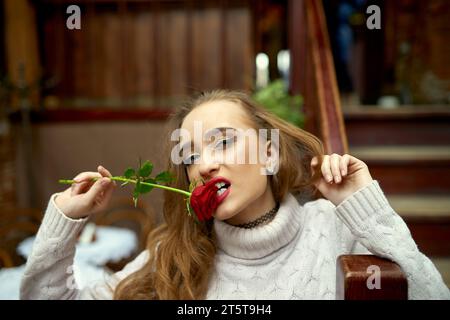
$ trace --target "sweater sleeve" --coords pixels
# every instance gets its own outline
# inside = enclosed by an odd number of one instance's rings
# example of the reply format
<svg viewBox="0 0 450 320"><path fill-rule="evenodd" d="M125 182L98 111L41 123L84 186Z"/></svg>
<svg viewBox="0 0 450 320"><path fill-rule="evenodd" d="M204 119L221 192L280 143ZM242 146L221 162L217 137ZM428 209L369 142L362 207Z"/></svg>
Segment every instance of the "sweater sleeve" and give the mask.
<svg viewBox="0 0 450 320"><path fill-rule="evenodd" d="M126 266L123 270L104 279L91 286L87 286L82 289L78 289L73 277L72 266L74 262L75 250L78 235L86 223L87 219L79 219L75 220L68 217L56 206L54 199L60 193L56 193L51 196L41 225L36 236L31 253L27 261L20 288L20 299L112 299L113 291L118 282L131 273L137 270L144 264L147 253L144 252Z"/></svg>
<svg viewBox="0 0 450 320"><path fill-rule="evenodd" d="M450 290L445 284L441 275L430 259L420 252L406 224L398 214L392 209L387 200L377 181L373 181L370 185L363 188L346 199L336 207L336 214L350 230L355 237L355 241L360 243L373 254L389 259L397 263L405 273L408 281L408 299L450 299Z"/></svg>

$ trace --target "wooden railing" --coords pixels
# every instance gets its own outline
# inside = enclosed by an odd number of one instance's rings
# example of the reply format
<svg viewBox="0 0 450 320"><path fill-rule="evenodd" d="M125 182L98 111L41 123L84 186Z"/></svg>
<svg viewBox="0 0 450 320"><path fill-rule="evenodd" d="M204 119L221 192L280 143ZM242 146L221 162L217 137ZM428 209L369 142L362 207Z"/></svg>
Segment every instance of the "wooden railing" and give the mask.
<svg viewBox="0 0 450 320"><path fill-rule="evenodd" d="M400 267L396 264L386 259L371 255L341 255L337 260L337 267L336 298L339 300L407 300L408 285L406 277ZM377 272L379 272L379 276L377 280Z"/></svg>
<svg viewBox="0 0 450 320"><path fill-rule="evenodd" d="M336 78L335 71L323 7L321 0L289 0L289 7L290 16L289 37L292 63L290 89L292 93L302 95L304 99L304 111L306 115L306 130L316 134L323 141L326 153L348 153L348 145ZM338 299L364 300L377 299L407 299L407 285L406 278L400 267L393 262L376 256L354 255L342 255L336 260L337 270L336 286ZM373 265L378 267L381 284L381 289L367 287L367 280L371 274L367 268Z"/></svg>
<svg viewBox="0 0 450 320"><path fill-rule="evenodd" d="M290 0L290 31L289 39L292 57L291 82L291 92L302 94L304 98L304 109L306 116L307 130L319 136L322 140L327 153L348 153L348 147L335 72L322 3L322 1L310 0Z"/></svg>

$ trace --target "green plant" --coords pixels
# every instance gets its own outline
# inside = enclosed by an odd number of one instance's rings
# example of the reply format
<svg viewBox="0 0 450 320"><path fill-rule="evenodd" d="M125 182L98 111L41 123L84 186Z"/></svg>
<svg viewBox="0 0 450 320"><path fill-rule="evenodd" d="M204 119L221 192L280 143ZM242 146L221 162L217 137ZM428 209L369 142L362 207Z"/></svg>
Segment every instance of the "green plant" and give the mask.
<svg viewBox="0 0 450 320"><path fill-rule="evenodd" d="M259 103L266 108L266 109L282 119L287 121L299 127L303 127L304 123L304 115L301 109L302 108L303 100L302 96L298 95L290 95L283 80L279 79L272 82L264 88L254 93L253 98Z"/></svg>

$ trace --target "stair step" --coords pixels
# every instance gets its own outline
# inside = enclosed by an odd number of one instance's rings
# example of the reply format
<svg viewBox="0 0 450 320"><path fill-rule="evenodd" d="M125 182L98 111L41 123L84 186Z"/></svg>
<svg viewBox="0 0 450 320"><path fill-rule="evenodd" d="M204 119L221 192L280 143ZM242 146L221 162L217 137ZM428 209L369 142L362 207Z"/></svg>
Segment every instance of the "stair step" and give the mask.
<svg viewBox="0 0 450 320"><path fill-rule="evenodd" d="M390 109L385 109L375 105L343 105L342 110L345 118L354 119L406 119L410 120L416 118L424 119L445 118L450 119L450 107L447 105L404 105L398 108Z"/></svg>
<svg viewBox="0 0 450 320"><path fill-rule="evenodd" d="M404 220L408 226L415 241L422 252L428 256L441 257L450 257L450 198L446 196L412 195L408 196L396 195L387 195L388 200L393 208Z"/></svg>
<svg viewBox="0 0 450 320"><path fill-rule="evenodd" d="M450 146L425 146L421 145L407 146L396 145L394 146L364 146L352 147L350 148L352 155L362 160L363 159L369 161L446 161L450 161Z"/></svg>
<svg viewBox="0 0 450 320"><path fill-rule="evenodd" d="M450 124L450 106L428 106L405 106L392 110L384 110L377 107L357 107L349 108L343 105L343 110L347 135L350 148L350 154L362 160L368 165L373 178L378 180L394 209L406 222L420 250L425 254L430 257L442 275L445 282L450 288Z"/></svg>
<svg viewBox="0 0 450 320"><path fill-rule="evenodd" d="M388 195L387 198L393 209L402 217L409 220L415 219L416 220L423 220L438 221L446 220L450 221L450 197L442 196L418 195L413 196L395 195Z"/></svg>
<svg viewBox="0 0 450 320"><path fill-rule="evenodd" d="M350 147L350 154L363 161L368 165L373 178L378 180L387 194L425 194L446 195L450 194L450 146L367 146L363 147Z"/></svg>
<svg viewBox="0 0 450 320"><path fill-rule="evenodd" d="M382 146L387 145L405 144L412 145L427 145L431 144L438 145L450 145L450 108L447 106L403 106L397 109L391 110L386 110L376 107L344 107L344 118L348 140L350 146L378 145Z"/></svg>

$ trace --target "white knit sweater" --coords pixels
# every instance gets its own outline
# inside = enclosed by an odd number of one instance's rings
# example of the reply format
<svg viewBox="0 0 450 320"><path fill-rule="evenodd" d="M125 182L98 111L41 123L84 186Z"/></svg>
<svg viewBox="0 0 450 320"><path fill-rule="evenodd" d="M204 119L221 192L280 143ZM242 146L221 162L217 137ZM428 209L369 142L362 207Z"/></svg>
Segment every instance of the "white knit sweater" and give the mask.
<svg viewBox="0 0 450 320"><path fill-rule="evenodd" d="M215 268L206 299L335 299L336 287L336 260L339 255L353 253L370 253L387 258L399 264L407 276L409 299L450 299L450 292L444 283L441 276L431 261L419 251L405 223L391 208L378 184L375 180L371 185L360 190L335 207L331 202L322 199L301 205L292 194L288 194L282 203L276 216L269 224L252 229L237 228L216 219L214 226L218 241L218 249ZM21 285L21 299L111 299L113 289L121 279L140 268L149 256L145 250L121 271L105 280L79 290L69 285L71 274L65 271L73 263L77 235L87 220L72 220L65 216L54 204L54 194L50 199L43 222L39 230Z"/></svg>

